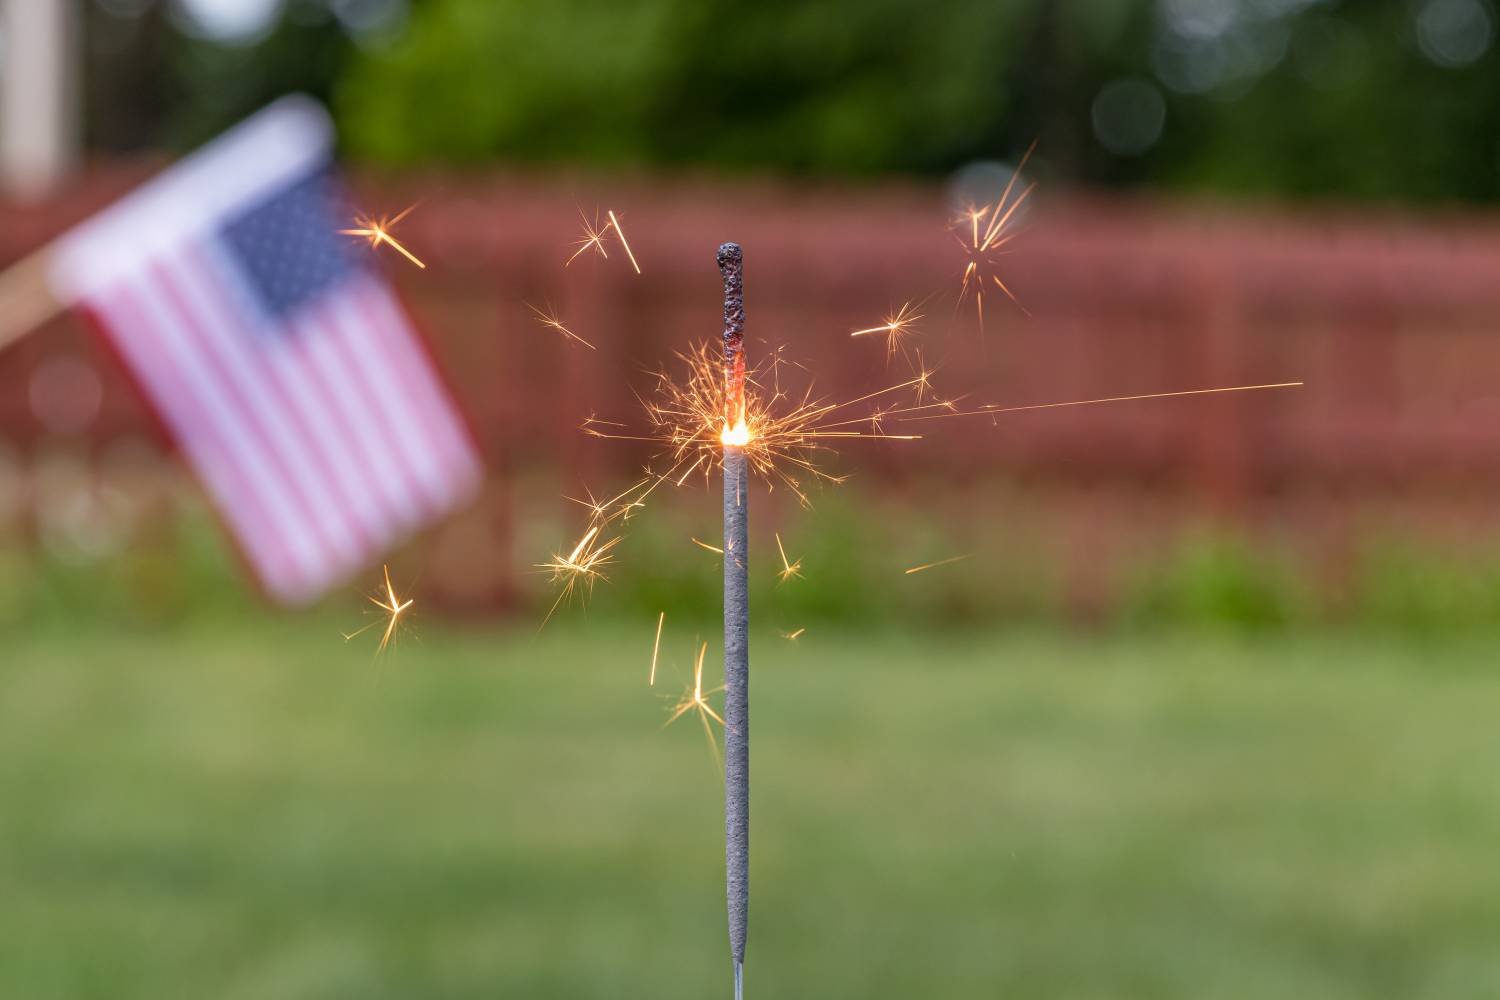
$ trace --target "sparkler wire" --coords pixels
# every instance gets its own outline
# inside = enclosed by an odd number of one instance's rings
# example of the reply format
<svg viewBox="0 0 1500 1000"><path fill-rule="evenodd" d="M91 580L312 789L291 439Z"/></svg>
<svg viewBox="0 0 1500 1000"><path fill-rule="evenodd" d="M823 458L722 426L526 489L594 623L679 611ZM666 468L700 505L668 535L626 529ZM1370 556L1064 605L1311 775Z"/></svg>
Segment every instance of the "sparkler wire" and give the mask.
<svg viewBox="0 0 1500 1000"><path fill-rule="evenodd" d="M728 443L731 426L744 427L744 319L742 252L737 244L727 242L718 249L717 260L724 282L725 443L723 447L724 583L724 666L726 877L729 935L734 968L736 997L741 996L748 916L749 880L748 582L748 472L744 445Z"/></svg>

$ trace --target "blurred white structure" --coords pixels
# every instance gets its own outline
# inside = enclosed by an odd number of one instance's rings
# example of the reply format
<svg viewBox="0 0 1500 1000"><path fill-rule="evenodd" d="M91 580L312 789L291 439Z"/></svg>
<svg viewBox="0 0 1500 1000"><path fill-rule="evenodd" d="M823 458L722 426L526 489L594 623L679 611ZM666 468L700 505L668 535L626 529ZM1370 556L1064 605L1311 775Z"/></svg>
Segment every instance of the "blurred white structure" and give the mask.
<svg viewBox="0 0 1500 1000"><path fill-rule="evenodd" d="M37 197L61 179L76 161L79 152L78 15L73 0L0 0L0 185L9 196Z"/></svg>

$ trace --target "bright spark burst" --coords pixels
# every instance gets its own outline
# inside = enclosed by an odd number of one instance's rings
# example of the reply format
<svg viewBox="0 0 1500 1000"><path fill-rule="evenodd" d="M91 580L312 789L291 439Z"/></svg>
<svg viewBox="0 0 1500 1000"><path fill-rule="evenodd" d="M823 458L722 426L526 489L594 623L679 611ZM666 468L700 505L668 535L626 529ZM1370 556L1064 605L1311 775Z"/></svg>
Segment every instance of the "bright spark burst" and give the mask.
<svg viewBox="0 0 1500 1000"><path fill-rule="evenodd" d="M726 724L707 699L724 690L722 686L705 692L702 683L703 666L708 644L703 642L697 654L692 684L686 687L683 694L675 704L668 709L668 718L663 729L690 712L695 712L703 726L716 766L720 760L717 739L710 724L710 719L721 727Z"/></svg>
<svg viewBox="0 0 1500 1000"><path fill-rule="evenodd" d="M569 266L577 257L590 250L594 250L607 260L608 254L604 246L603 240L608 231L608 225L600 227L598 221L597 210L592 224L580 208L579 212L583 225L583 238L574 243L579 248L564 262L564 267Z"/></svg>
<svg viewBox="0 0 1500 1000"><path fill-rule="evenodd" d="M593 526L602 527L616 520L628 520L664 482L678 487L695 475L707 481L722 463L726 446L742 448L752 469L771 488L785 486L806 506L810 505L808 491L814 482L841 483L845 478L828 470L834 444L843 439L916 440L922 436L888 432L886 424L1008 413L1040 409L1301 386L1300 381L1132 395L1013 406L962 407L956 399L931 397L933 372L922 366L915 376L846 401L833 402L813 397L810 385L796 396L782 388L780 370L786 364L778 351L746 377L739 419L730 427L725 414L735 409L729 402L721 354L703 343L693 351L677 355L685 374L656 373L656 392L643 402L647 421L642 433L631 433L628 425L589 417L581 429L598 438L651 442L660 448L645 476L616 496L605 501L587 500ZM801 563L787 559L783 551L782 579L800 574ZM724 550L693 537L693 544L722 556Z"/></svg>
<svg viewBox="0 0 1500 1000"><path fill-rule="evenodd" d="M778 533L776 533L775 538L783 565L782 569L778 572L779 582L784 583L794 577L803 578L801 570L802 562L800 558L793 562L788 561L785 551Z"/></svg>
<svg viewBox="0 0 1500 1000"><path fill-rule="evenodd" d="M786 364L776 352L767 363L747 374L738 407L729 402L720 354L706 343L677 356L683 367L683 375L657 372L655 396L643 402L648 423L642 434L624 433L620 426L591 418L583 424L583 431L599 438L648 441L662 446L657 461L666 469L637 484L643 495L663 481L679 485L694 474L707 478L721 465L725 446L741 447L753 470L768 484L787 487L806 505L808 487L812 481L842 482L843 478L826 470L834 441L852 439L916 440L921 436L886 433L871 417L880 401L899 401L901 392L917 393L928 385L929 372L843 402L813 397L811 384L797 396L781 389L780 369ZM922 412L941 404L914 403L883 411L904 414ZM725 414L731 412L739 413L732 426ZM865 407L863 414L851 415L856 407Z"/></svg>
<svg viewBox="0 0 1500 1000"><path fill-rule="evenodd" d="M934 568L959 562L971 558L974 553L967 553L908 568L903 572L907 575L910 575Z"/></svg>
<svg viewBox="0 0 1500 1000"><path fill-rule="evenodd" d="M595 523L589 527L580 540L566 556L556 552L546 563L537 564L537 568L549 571L551 582L562 585L560 591L543 622L544 627L560 605L577 593L586 596L590 595L596 582L609 580L603 570L615 560L610 551L622 540L619 536L604 539L601 534L602 524Z"/></svg>
<svg viewBox="0 0 1500 1000"><path fill-rule="evenodd" d="M383 217L377 218L359 214L354 220L356 228L338 230L339 234L366 239L372 250L377 249L383 243L391 247L421 269L425 269L426 265L392 235L392 229L413 210L418 206L413 204L392 217Z"/></svg>
<svg viewBox="0 0 1500 1000"><path fill-rule="evenodd" d="M580 208L579 212L582 223L582 237L574 243L577 248L564 263L564 267L568 266L581 255L592 250L607 260L609 255L605 247L605 239L612 230L637 274L642 272L625 235L614 210L607 210L608 222L600 224L597 209L591 222Z"/></svg>
<svg viewBox="0 0 1500 1000"><path fill-rule="evenodd" d="M414 604L412 599L400 600L395 593L387 565L384 569L385 596L371 595L368 600L386 615L385 628L377 648L377 655L385 651L397 634L398 624L402 615ZM343 636L347 642L382 623L378 621L371 623Z"/></svg>
<svg viewBox="0 0 1500 1000"><path fill-rule="evenodd" d="M806 632L806 627L801 627L790 633L785 632L781 632L781 637L787 640L795 642L798 638Z"/></svg>
<svg viewBox="0 0 1500 1000"><path fill-rule="evenodd" d="M850 333L851 338L875 334L885 334L886 340L888 362L894 359L897 353L904 350L904 338L909 334L914 332L913 324L922 319L922 314L915 311L909 301L892 314L888 315L883 323L877 326L856 330Z"/></svg>
<svg viewBox="0 0 1500 1000"><path fill-rule="evenodd" d="M1028 312L998 274L998 258L1008 253L1004 248L1016 235L1016 212L1035 188L1035 183L1028 184L1012 201L1011 197L1017 181L1036 147L1034 141L1021 159L1000 197L995 203L981 206L971 205L953 223L956 237L967 258L958 299L959 308L972 293L975 300L979 325L982 333L984 324L984 290L991 281L1024 313Z"/></svg>
<svg viewBox="0 0 1500 1000"><path fill-rule="evenodd" d="M567 327L552 309L544 310L530 304L526 303L535 315L537 321L543 325L556 331L592 350L596 350L594 345L576 334Z"/></svg>

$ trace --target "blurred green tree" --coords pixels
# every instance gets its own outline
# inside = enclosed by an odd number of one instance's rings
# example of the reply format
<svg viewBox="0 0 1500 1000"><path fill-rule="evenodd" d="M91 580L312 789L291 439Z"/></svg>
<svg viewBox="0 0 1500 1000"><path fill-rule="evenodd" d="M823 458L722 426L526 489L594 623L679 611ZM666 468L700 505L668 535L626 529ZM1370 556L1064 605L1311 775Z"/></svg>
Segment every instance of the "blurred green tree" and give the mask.
<svg viewBox="0 0 1500 1000"><path fill-rule="evenodd" d="M1093 185L1359 199L1492 200L1500 196L1500 63L1497 0L1005 0L832 0L743 4L720 0L555 0L270 0L280 20L253 38L218 42L181 29L183 0L92 0L89 135L102 148L195 143L280 93L299 88L333 102L350 155L374 163L489 162L695 165L840 174L941 174L976 160L1012 156L1036 138L1049 173Z"/></svg>

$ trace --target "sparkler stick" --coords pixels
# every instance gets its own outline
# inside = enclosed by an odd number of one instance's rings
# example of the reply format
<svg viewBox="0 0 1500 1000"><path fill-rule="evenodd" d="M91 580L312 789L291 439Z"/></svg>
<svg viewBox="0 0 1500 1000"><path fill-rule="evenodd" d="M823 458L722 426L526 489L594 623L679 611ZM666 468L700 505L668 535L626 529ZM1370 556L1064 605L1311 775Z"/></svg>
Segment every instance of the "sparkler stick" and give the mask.
<svg viewBox="0 0 1500 1000"><path fill-rule="evenodd" d="M725 403L723 441L724 587L724 671L726 868L729 936L733 961L736 1000L742 1000L744 958L747 932L749 881L748 585L747 463L744 448L750 442L745 410L744 318L742 252L736 243L724 243L717 251L717 262L724 280L724 353Z"/></svg>

